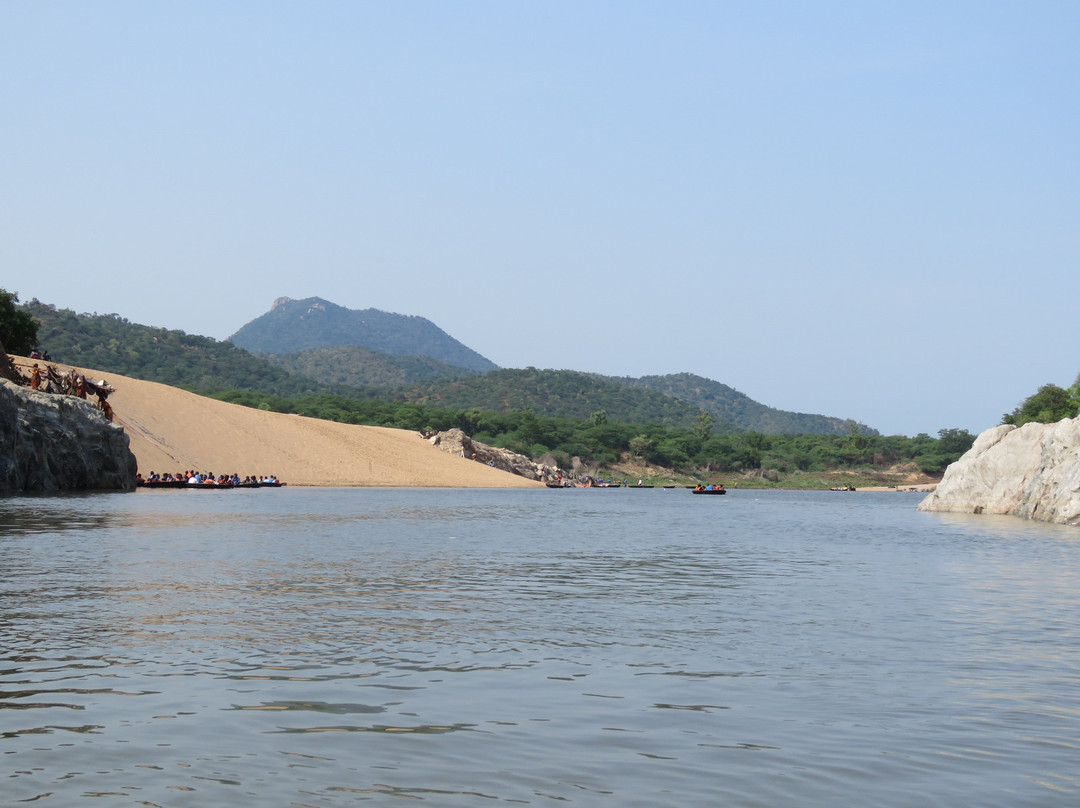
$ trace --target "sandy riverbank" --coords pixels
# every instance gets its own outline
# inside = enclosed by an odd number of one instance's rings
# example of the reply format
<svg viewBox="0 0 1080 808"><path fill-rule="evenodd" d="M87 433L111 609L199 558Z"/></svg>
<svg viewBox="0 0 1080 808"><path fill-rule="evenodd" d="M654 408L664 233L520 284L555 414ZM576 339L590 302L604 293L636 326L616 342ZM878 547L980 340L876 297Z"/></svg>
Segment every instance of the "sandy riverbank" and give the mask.
<svg viewBox="0 0 1080 808"><path fill-rule="evenodd" d="M412 431L334 423L300 416L268 412L212 400L161 384L138 380L98 370L78 368L89 380L105 380L117 391L109 397L117 422L125 428L141 474L175 472L194 469L220 474L237 472L240 476L273 474L292 485L349 486L537 487L543 484L442 452ZM21 357L11 358L28 376L32 360ZM61 372L69 366L53 362Z"/></svg>

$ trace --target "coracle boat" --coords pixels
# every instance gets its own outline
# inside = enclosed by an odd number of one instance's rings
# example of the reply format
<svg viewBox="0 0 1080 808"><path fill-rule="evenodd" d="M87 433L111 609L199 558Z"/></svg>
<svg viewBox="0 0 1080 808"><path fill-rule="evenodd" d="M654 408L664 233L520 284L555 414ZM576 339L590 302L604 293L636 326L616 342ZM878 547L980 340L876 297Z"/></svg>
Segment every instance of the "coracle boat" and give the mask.
<svg viewBox="0 0 1080 808"><path fill-rule="evenodd" d="M155 489L200 490L218 490L238 488L248 489L269 488L279 488L287 484L283 482L254 482L235 484L237 483L190 483L185 480L137 480L136 487L140 488Z"/></svg>
<svg viewBox="0 0 1080 808"><path fill-rule="evenodd" d="M722 488L704 489L706 488L693 488L692 493L696 495L698 494L709 495L722 495L726 494L726 489Z"/></svg>
<svg viewBox="0 0 1080 808"><path fill-rule="evenodd" d="M181 480L156 480L152 481L137 481L136 486L141 488L156 489L197 490L208 490L231 489L235 487L232 483L191 483Z"/></svg>

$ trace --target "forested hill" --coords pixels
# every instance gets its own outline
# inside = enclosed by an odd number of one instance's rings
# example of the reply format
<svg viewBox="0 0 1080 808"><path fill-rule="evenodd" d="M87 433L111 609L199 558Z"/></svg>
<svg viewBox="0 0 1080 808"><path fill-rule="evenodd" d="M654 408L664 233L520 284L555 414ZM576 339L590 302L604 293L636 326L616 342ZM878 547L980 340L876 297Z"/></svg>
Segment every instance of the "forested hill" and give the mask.
<svg viewBox="0 0 1080 808"><path fill-rule="evenodd" d="M876 435L877 431L861 424L835 417L783 411L767 407L726 385L687 373L637 378L619 378L566 370L541 370L527 368L494 371L478 377L445 379L405 391L402 396L410 402L433 407L470 408L501 412L529 408L539 415L591 418L599 410L612 421L631 423L652 423L681 426L695 423L703 411L712 416L714 433L751 431L769 434L823 434L848 435L853 429L857 434Z"/></svg>
<svg viewBox="0 0 1080 808"><path fill-rule="evenodd" d="M725 384L689 373L617 379L628 384L660 392L679 399L703 411L709 412L717 419L729 422L743 429L769 434L848 434L853 426L857 434L878 435L877 430L849 419L779 410L764 405Z"/></svg>
<svg viewBox="0 0 1080 808"><path fill-rule="evenodd" d="M569 370L538 370L532 367L524 369L503 369L474 377L439 380L423 387L402 391L400 396L411 403L431 407L456 409L469 408L498 412L529 409L538 415L567 417L581 419L596 418L627 423L653 423L674 426L687 426L695 423L701 413L699 408L659 392L629 385L622 381ZM734 426L715 419L712 428L715 433L734 431Z"/></svg>
<svg viewBox="0 0 1080 808"><path fill-rule="evenodd" d="M99 369L203 392L250 391L288 398L332 393L351 399L409 402L436 407L502 412L530 408L537 413L584 419L605 408L609 420L682 426L693 423L700 412L691 406L657 392L568 371L538 371L534 369L474 374L455 379L421 382L417 375L436 376L448 367L422 357L388 357L352 348L317 349L290 357L275 357L273 362L223 341L132 323L116 314L80 314L33 301L21 307L40 322L39 342L57 362ZM366 375L341 373L334 366L335 357L347 360L354 371L366 363ZM301 373L293 373L273 363L283 361ZM368 379L368 384L340 384L345 380ZM722 424L714 424L714 432L731 431Z"/></svg>
<svg viewBox="0 0 1080 808"><path fill-rule="evenodd" d="M21 307L40 323L39 344L58 362L113 372L202 392L247 391L288 398L332 393L349 399L405 402L435 408L505 412L527 410L546 416L681 427L699 424L702 411L710 414L713 434L736 432L849 434L852 423L841 419L774 410L725 385L689 374L621 379L565 370L498 370L479 375L423 356L390 356L354 346L312 349L289 356L258 357L225 341L132 323L116 314L96 315L78 314L33 300ZM854 431L868 436L877 432L857 423Z"/></svg>
<svg viewBox="0 0 1080 808"><path fill-rule="evenodd" d="M286 355L265 354L265 358L272 363L289 371L328 383L341 384L357 387L406 388L449 377L471 376L479 372L455 366L424 356L392 356L359 346L339 346L335 347L312 348Z"/></svg>
<svg viewBox="0 0 1080 808"><path fill-rule="evenodd" d="M32 300L21 307L39 322L38 342L56 362L101 370L199 391L248 390L288 397L329 392L331 388L308 377L291 373L228 343L183 332L132 323L116 314L80 314Z"/></svg>
<svg viewBox="0 0 1080 808"><path fill-rule="evenodd" d="M425 318L384 312L376 309L352 310L315 297L302 300L278 298L270 311L245 325L230 338L234 345L256 353L291 354L311 348L347 346L361 346L384 354L425 356L453 366L480 372L497 369L495 364L450 336Z"/></svg>

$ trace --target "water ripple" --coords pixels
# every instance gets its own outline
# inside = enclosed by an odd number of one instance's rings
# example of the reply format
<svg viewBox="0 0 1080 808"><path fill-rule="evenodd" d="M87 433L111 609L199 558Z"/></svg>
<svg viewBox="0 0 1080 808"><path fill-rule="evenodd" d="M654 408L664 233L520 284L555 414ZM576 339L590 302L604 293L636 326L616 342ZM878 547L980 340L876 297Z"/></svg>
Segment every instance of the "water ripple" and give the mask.
<svg viewBox="0 0 1080 808"><path fill-rule="evenodd" d="M1080 543L1074 530L918 514L903 496L732 491L721 509L690 507L682 491L536 492L283 489L270 498L116 497L2 501L0 520L0 734L8 767L4 799L67 808L79 803L340 806L392 797L466 806L483 799L522 804L557 802L630 806L830 806L855 794L872 794L874 805L1067 805L1079 800L1080 702Z"/></svg>

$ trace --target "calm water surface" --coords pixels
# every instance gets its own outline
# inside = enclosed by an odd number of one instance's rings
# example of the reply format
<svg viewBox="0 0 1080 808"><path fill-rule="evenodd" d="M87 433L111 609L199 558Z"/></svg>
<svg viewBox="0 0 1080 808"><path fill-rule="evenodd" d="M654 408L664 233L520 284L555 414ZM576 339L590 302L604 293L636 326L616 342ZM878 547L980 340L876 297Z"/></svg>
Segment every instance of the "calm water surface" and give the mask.
<svg viewBox="0 0 1080 808"><path fill-rule="evenodd" d="M284 489L255 491L171 492L0 500L0 804L48 806L337 806L418 801L431 805L732 806L1080 806L1080 531L1004 518L920 514L917 494L732 492L726 497L695 497L683 489L528 491Z"/></svg>

